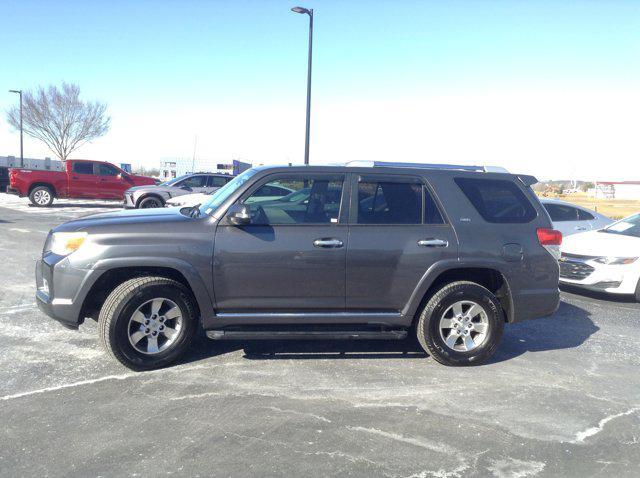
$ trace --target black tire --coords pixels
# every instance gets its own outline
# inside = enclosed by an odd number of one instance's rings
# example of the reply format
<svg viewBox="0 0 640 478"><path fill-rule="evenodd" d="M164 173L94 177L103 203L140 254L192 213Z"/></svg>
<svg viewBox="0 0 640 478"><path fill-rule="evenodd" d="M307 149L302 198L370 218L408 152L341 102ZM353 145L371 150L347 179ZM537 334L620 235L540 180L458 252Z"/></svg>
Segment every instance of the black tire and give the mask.
<svg viewBox="0 0 640 478"><path fill-rule="evenodd" d="M164 206L164 201L157 196L147 196L140 200L138 204L138 208L159 208Z"/></svg>
<svg viewBox="0 0 640 478"><path fill-rule="evenodd" d="M636 302L640 302L640 278L639 280L636 289L635 294L635 298Z"/></svg>
<svg viewBox="0 0 640 478"><path fill-rule="evenodd" d="M29 197L30 201L34 206L39 207L47 207L51 205L53 201L54 197L53 191L50 187L46 186L37 186L29 193Z"/></svg>
<svg viewBox="0 0 640 478"><path fill-rule="evenodd" d="M418 340L423 349L437 361L442 364L450 366L463 366L476 365L482 363L492 356L498 346L503 333L505 319L500 303L494 295L489 290L474 282L459 281L448 284L434 294L426 304L418 320L416 331ZM460 301L470 301L479 305L486 314L487 324L486 335L480 344L468 351L456 350L447 345L440 329L440 322L447 310L455 303ZM474 331L472 336L478 337ZM460 340L465 339L461 335Z"/></svg>
<svg viewBox="0 0 640 478"><path fill-rule="evenodd" d="M163 277L138 277L127 281L116 287L109 295L102 306L99 316L98 334L101 344L111 356L130 369L138 371L155 369L164 367L173 363L188 350L196 331L197 325L197 316L194 298L188 289L179 282ZM165 298L175 303L181 311L182 325L174 342L166 349L150 355L136 350L129 339L130 327L130 319L140 306L156 298Z"/></svg>

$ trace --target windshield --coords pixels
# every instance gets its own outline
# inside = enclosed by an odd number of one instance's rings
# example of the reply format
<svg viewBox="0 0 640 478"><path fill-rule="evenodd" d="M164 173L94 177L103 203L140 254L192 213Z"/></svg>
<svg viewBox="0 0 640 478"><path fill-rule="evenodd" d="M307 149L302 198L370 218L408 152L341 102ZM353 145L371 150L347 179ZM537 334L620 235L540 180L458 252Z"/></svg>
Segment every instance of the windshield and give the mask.
<svg viewBox="0 0 640 478"><path fill-rule="evenodd" d="M183 175L178 177L170 179L170 180L162 182L158 185L163 186L170 186L185 178L188 175Z"/></svg>
<svg viewBox="0 0 640 478"><path fill-rule="evenodd" d="M623 219L612 224L603 229L603 233L604 232L635 237L640 237L640 214L637 214L624 219Z"/></svg>
<svg viewBox="0 0 640 478"><path fill-rule="evenodd" d="M200 207L200 214L210 214L216 210L232 193L245 183L256 173L256 169L249 169L236 177L232 180L214 192Z"/></svg>

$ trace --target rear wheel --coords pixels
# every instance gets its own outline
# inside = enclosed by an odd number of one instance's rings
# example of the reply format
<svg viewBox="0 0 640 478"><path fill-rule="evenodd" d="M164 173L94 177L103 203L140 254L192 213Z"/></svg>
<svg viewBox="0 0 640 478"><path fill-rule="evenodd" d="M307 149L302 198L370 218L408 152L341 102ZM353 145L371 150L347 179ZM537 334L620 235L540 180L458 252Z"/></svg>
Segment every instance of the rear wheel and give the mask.
<svg viewBox="0 0 640 478"><path fill-rule="evenodd" d="M132 370L148 370L164 367L176 361L189 347L196 329L197 320L194 301L190 292L181 283L162 277L141 277L128 280L114 289L107 298L101 309L99 317L99 337L103 346L111 356Z"/></svg>
<svg viewBox="0 0 640 478"><path fill-rule="evenodd" d="M141 208L159 208L164 206L164 205L163 201L159 198L155 196L151 196L149 197L143 198L139 203L138 207Z"/></svg>
<svg viewBox="0 0 640 478"><path fill-rule="evenodd" d="M47 207L51 205L53 201L53 192L50 187L46 186L37 186L30 192L29 197L30 201L34 206L39 207Z"/></svg>
<svg viewBox="0 0 640 478"><path fill-rule="evenodd" d="M636 288L635 295L635 300L638 302L640 302L640 278L639 280Z"/></svg>
<svg viewBox="0 0 640 478"><path fill-rule="evenodd" d="M434 294L423 309L417 324L417 337L424 350L440 363L452 366L459 366L480 364L489 358L498 347L504 328L504 316L497 298L487 289L473 282L459 281L447 285Z"/></svg>

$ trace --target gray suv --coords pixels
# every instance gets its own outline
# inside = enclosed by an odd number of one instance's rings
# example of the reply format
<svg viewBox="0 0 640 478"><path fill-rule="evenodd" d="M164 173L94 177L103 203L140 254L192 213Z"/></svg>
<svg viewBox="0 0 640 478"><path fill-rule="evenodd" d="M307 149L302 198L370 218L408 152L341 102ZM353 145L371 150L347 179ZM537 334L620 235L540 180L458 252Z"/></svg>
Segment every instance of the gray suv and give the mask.
<svg viewBox="0 0 640 478"><path fill-rule="evenodd" d="M197 207L113 212L89 216L62 224L50 232L36 269L37 303L44 313L74 329L87 317L98 320L100 341L113 357L133 370L155 369L175 362L186 350L199 328L211 339L402 339L414 333L422 347L437 361L447 365L473 365L488 359L498 347L505 324L553 314L559 303L557 258L562 235L551 228L550 218L529 186L537 181L528 176L470 170L466 167L376 163L368 167L264 167L247 170L213 194L209 201ZM292 193L262 201L264 189L275 186ZM301 190L302 200L290 200Z"/></svg>
<svg viewBox="0 0 640 478"><path fill-rule="evenodd" d="M150 185L133 187L125 191L124 196L124 207L128 209L133 208L156 208L163 207L168 199L182 195L194 193L211 193L228 183L234 177L228 174L212 173L192 173L171 179L158 185Z"/></svg>

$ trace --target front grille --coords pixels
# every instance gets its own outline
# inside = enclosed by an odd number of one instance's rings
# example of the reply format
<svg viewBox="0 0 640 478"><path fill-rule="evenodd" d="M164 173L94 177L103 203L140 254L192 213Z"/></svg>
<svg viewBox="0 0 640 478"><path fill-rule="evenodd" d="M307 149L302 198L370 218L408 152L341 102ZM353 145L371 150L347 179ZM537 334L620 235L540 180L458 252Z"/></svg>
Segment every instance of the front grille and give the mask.
<svg viewBox="0 0 640 478"><path fill-rule="evenodd" d="M595 269L591 266L582 262L562 260L560 262L560 277L575 280L582 280L588 277Z"/></svg>

